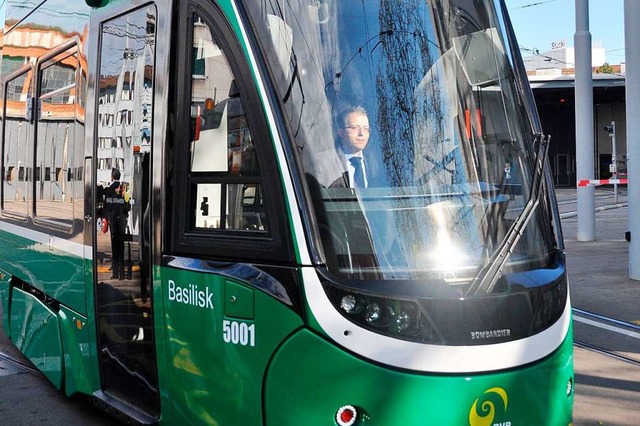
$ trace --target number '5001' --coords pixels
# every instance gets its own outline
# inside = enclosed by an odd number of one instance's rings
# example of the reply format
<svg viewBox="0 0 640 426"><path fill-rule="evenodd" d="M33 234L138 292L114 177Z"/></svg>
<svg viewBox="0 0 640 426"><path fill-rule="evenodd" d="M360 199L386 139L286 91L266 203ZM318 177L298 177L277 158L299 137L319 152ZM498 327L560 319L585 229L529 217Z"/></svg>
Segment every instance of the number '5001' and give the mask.
<svg viewBox="0 0 640 426"><path fill-rule="evenodd" d="M255 346L255 324L248 325L247 323L239 322L235 321L223 320L223 339L225 343L239 344L243 346Z"/></svg>

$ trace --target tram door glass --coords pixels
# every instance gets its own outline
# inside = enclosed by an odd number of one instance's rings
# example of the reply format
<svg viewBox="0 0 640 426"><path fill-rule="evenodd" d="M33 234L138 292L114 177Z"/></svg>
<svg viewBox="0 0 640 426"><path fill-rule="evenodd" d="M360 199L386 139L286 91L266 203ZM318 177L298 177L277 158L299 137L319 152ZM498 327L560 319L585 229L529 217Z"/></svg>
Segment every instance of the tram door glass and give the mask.
<svg viewBox="0 0 640 426"><path fill-rule="evenodd" d="M153 101L156 11L154 7L146 7L103 23L97 103L96 171L96 214L97 222L95 240L96 294L99 350L103 390L110 395L125 401L151 414L157 414L159 408L150 287L149 221L150 165L152 138L152 109Z"/></svg>
<svg viewBox="0 0 640 426"><path fill-rule="evenodd" d="M27 107L32 95L29 83L28 73L24 72L13 78L5 85L5 111L6 123L4 129L4 145L3 154L4 158L3 183L3 213L26 218L27 212L28 187L29 181L28 174L29 154L29 140L30 128L28 116L29 111Z"/></svg>
<svg viewBox="0 0 640 426"><path fill-rule="evenodd" d="M45 63L39 71L38 118L36 138L36 166L34 170L36 217L53 222L60 226L69 229L74 218L73 201L79 197L82 190L78 173L78 159L81 158L83 146L79 140L80 121L78 115L81 95L77 90L76 82L79 66L77 46L73 46Z"/></svg>

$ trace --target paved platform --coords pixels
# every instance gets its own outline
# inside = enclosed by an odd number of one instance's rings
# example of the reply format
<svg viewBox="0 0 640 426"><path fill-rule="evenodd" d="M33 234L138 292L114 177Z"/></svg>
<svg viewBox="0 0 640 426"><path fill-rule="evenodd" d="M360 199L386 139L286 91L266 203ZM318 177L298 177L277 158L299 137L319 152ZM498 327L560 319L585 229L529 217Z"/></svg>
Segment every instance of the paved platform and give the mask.
<svg viewBox="0 0 640 426"><path fill-rule="evenodd" d="M588 242L577 241L577 216L568 214L575 212L576 190L557 190L558 200L560 211L563 216L562 224L571 291L572 303L576 307L629 322L640 321L640 312L638 308L640 300L640 281L629 279L629 245L625 238L625 233L628 229L628 213L626 189L619 189L618 201L616 204L611 188L596 189L596 240Z"/></svg>

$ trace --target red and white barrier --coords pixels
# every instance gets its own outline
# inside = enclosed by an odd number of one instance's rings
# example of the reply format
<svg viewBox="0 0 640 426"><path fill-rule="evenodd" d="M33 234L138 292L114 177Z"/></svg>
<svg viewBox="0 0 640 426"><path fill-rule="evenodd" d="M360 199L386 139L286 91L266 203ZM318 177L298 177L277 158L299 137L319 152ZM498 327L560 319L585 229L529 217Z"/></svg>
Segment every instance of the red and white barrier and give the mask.
<svg viewBox="0 0 640 426"><path fill-rule="evenodd" d="M608 179L586 180L580 180L577 185L578 187L591 186L603 185L614 184L627 184L628 179L624 178L626 179Z"/></svg>

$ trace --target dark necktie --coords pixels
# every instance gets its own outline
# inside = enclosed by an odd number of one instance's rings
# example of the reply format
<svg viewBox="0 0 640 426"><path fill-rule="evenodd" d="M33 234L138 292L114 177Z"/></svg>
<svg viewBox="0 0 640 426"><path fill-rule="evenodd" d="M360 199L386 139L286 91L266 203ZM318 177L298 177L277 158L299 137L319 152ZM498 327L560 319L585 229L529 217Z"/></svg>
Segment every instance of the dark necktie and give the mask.
<svg viewBox="0 0 640 426"><path fill-rule="evenodd" d="M354 173L354 181L352 186L362 188L366 187L363 167L362 158L358 156L354 156L349 159L355 170Z"/></svg>

